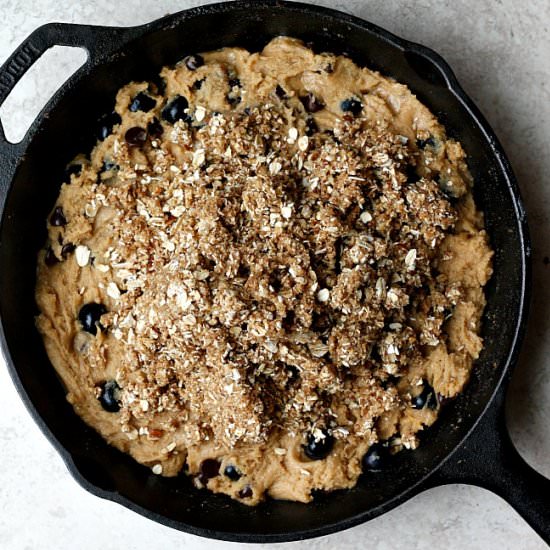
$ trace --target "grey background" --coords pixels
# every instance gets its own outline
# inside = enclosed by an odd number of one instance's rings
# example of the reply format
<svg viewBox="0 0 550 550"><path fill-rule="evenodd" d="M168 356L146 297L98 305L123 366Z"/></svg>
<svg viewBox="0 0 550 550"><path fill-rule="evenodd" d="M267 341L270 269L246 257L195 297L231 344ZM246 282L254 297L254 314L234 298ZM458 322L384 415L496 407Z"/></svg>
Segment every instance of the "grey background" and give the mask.
<svg viewBox="0 0 550 550"><path fill-rule="evenodd" d="M534 243L534 302L527 340L508 397L508 423L515 443L526 460L545 475L550 477L550 392L549 289L550 266L542 261L550 253L548 207L550 196L546 174L550 173L550 34L550 3L546 0L466 0L350 0L313 2L356 14L404 37L434 48L448 60L464 87L484 112L505 146L518 177L528 211ZM61 461L33 423L16 394L0 358L0 548L8 550L31 549L64 549L101 550L169 548L210 549L237 547L229 544L208 541L161 527L114 504L90 496L71 479ZM546 546L507 504L486 490L465 486L448 486L426 492L384 516L343 533L308 542L288 544L289 549L407 548L486 549L542 549ZM0 62L37 26L53 20L106 25L135 25L203 2L179 0L151 1L74 0L68 3L57 0L0 0ZM81 51L51 50L0 110L9 137L19 138L46 99L85 57Z"/></svg>

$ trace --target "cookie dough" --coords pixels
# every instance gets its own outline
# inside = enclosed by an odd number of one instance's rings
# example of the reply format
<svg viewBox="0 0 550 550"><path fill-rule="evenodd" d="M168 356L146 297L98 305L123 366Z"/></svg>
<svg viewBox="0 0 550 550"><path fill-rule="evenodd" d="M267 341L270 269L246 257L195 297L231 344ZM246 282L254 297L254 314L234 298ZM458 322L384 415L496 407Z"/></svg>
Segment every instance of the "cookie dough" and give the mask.
<svg viewBox="0 0 550 550"><path fill-rule="evenodd" d="M475 208L463 149L405 86L338 55L316 54L298 40L279 36L257 54L234 47L187 57L175 66L164 68L157 82L132 82L118 92L114 112L101 120L95 149L71 163L48 222L48 241L39 255L36 298L40 311L36 324L75 411L111 444L162 476L189 475L198 487L227 494L249 505L268 497L309 502L312 491L353 487L363 470L377 470L385 456L418 445L418 432L434 422L442 405L462 390L481 348L480 321L485 302L483 288L491 274L491 253L480 212Z"/></svg>

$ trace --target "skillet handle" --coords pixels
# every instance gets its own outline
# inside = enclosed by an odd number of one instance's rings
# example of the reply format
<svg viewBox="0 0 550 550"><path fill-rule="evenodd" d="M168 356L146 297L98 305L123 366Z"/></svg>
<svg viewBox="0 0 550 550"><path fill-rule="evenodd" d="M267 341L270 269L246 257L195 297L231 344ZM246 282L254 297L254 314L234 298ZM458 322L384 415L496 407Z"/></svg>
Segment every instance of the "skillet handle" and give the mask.
<svg viewBox="0 0 550 550"><path fill-rule="evenodd" d="M429 480L430 485L435 486L453 483L469 484L485 488L502 497L524 518L546 543L550 545L550 481L527 464L513 445L506 426L504 408L504 392L501 392L472 433L462 445Z"/></svg>
<svg viewBox="0 0 550 550"><path fill-rule="evenodd" d="M2 105L15 86L31 66L53 45L81 47L88 51L88 64L108 55L119 49L126 40L132 37L137 27L122 28L60 23L49 23L38 28L29 35L16 49L0 68L0 106ZM26 146L26 137L19 143L12 144L6 139L3 127L0 120L0 212L3 207L8 185L14 174L18 161Z"/></svg>

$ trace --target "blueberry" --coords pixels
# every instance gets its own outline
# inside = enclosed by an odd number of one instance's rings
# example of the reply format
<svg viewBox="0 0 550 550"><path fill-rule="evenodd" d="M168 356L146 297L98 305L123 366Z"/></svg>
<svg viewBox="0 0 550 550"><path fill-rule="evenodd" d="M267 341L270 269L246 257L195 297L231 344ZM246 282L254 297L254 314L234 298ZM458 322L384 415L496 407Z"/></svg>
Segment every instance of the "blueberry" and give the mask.
<svg viewBox="0 0 550 550"><path fill-rule="evenodd" d="M195 55L190 55L185 57L183 61L185 65L189 70L193 71L204 65L204 60L202 56L198 54L193 54Z"/></svg>
<svg viewBox="0 0 550 550"><path fill-rule="evenodd" d="M230 480L235 481L239 480L242 476L242 475L238 469L233 465L229 465L225 467L224 471L224 475L230 479Z"/></svg>
<svg viewBox="0 0 550 550"><path fill-rule="evenodd" d="M363 108L363 104L357 99L353 98L349 98L341 102L340 106L343 112L350 112L356 116L360 114Z"/></svg>
<svg viewBox="0 0 550 550"><path fill-rule="evenodd" d="M51 247L48 247L45 254L44 259L45 264L49 267L50 267L60 262L59 261L59 260Z"/></svg>
<svg viewBox="0 0 550 550"><path fill-rule="evenodd" d="M186 98L182 96L177 95L164 107L161 114L163 119L169 123L174 124L177 120L190 121L190 117L185 111L188 107L188 102Z"/></svg>
<svg viewBox="0 0 550 550"><path fill-rule="evenodd" d="M228 80L228 82L230 89L233 89L235 87L241 87L241 82L239 78L232 78Z"/></svg>
<svg viewBox="0 0 550 550"><path fill-rule="evenodd" d="M423 383L423 387L422 391L418 396L412 397L411 401L413 408L418 409L422 409L426 406L431 409L436 409L438 405L438 400L434 390L424 379Z"/></svg>
<svg viewBox="0 0 550 550"><path fill-rule="evenodd" d="M163 132L163 127L160 121L155 117L149 122L147 126L147 130L149 135L154 138L162 136Z"/></svg>
<svg viewBox="0 0 550 550"><path fill-rule="evenodd" d="M64 244L61 250L61 255L63 259L66 259L68 255L72 253L77 248L74 244L69 242L69 243Z"/></svg>
<svg viewBox="0 0 550 550"><path fill-rule="evenodd" d="M433 148L436 144L434 138L430 137L425 140L419 139L415 140L417 145L420 149L424 149L428 146Z"/></svg>
<svg viewBox="0 0 550 550"><path fill-rule="evenodd" d="M94 302L83 305L78 314L78 319L80 322L84 331L93 335L97 335L97 326L101 327L100 322L101 316L107 312L106 308L103 304L93 303Z"/></svg>
<svg viewBox="0 0 550 550"><path fill-rule="evenodd" d="M300 98L307 112L313 113L317 112L321 110L325 107L324 103L311 93L309 93L305 96Z"/></svg>
<svg viewBox="0 0 550 550"><path fill-rule="evenodd" d="M120 411L120 401L119 403L118 395L120 388L116 381L112 380L106 382L101 385L101 393L99 397L100 403L105 411L113 413Z"/></svg>
<svg viewBox="0 0 550 550"><path fill-rule="evenodd" d="M148 112L156 106L156 100L151 97L143 92L139 92L134 98L129 106L129 110L132 112L142 111L143 112Z"/></svg>
<svg viewBox="0 0 550 550"><path fill-rule="evenodd" d="M252 488L248 485L245 486L245 487L241 489L238 493L238 497L243 499L252 497L253 493Z"/></svg>
<svg viewBox="0 0 550 550"><path fill-rule="evenodd" d="M125 134L125 139L126 143L132 146L142 146L146 142L147 138L147 132L144 128L136 126L137 127L132 127L127 130Z"/></svg>
<svg viewBox="0 0 550 550"><path fill-rule="evenodd" d="M62 207L58 206L54 210L50 218L50 225L58 227L65 226L67 223Z"/></svg>
<svg viewBox="0 0 550 550"><path fill-rule="evenodd" d="M363 471L380 471L385 467L390 456L388 448L381 443L376 443L371 445L366 453L363 457L362 461Z"/></svg>
<svg viewBox="0 0 550 550"><path fill-rule="evenodd" d="M334 442L334 438L323 429L324 438L316 440L313 434L308 434L307 443L304 447L304 452L306 456L312 460L321 460L327 457L333 448Z"/></svg>
<svg viewBox="0 0 550 550"><path fill-rule="evenodd" d="M97 134L99 140L102 141L106 139L112 132L114 126L121 123L121 118L119 114L115 112L111 113L103 116L99 121L99 126Z"/></svg>

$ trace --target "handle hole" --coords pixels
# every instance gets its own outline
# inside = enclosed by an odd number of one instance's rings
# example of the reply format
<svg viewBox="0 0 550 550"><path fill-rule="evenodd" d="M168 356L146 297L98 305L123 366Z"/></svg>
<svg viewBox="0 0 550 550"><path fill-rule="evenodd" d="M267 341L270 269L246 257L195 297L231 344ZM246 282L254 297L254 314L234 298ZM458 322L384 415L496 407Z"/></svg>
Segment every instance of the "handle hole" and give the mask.
<svg viewBox="0 0 550 550"><path fill-rule="evenodd" d="M79 68L86 62L88 53L83 48L60 46L53 46L44 53L22 77L0 108L0 115L6 139L13 144L18 143L23 138L31 124L47 102L61 85Z"/></svg>

